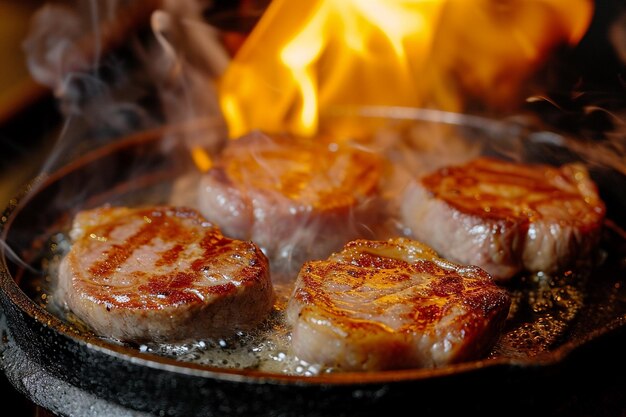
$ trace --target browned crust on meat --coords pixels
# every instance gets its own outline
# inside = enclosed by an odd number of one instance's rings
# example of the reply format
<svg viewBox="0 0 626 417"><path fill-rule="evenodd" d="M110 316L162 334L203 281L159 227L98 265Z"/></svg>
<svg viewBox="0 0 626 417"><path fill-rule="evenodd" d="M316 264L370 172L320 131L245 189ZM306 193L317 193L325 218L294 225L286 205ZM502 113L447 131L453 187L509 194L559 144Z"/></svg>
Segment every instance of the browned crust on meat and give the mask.
<svg viewBox="0 0 626 417"><path fill-rule="evenodd" d="M598 195L596 186L590 179L586 170L582 165L572 164L557 168L546 165L532 165L515 163L489 158L478 158L464 165L443 168L421 179L421 184L436 197L463 213L494 221L533 222L551 217L542 211L541 206L560 205L568 207L568 217L554 219L584 228L596 228L598 223L602 221L605 213L605 207Z"/></svg>
<svg viewBox="0 0 626 417"><path fill-rule="evenodd" d="M215 168L223 171L234 184L244 189L255 189L261 192L271 191L279 193L299 205L310 207L318 212L335 211L354 207L360 199L374 194L378 184L382 167L381 160L375 154L339 144L333 143L323 138L312 140L295 137L274 136L270 143L261 144L251 151L246 140L242 139L229 144L222 155ZM323 181L323 187L315 187L320 177L327 174L333 175L330 168L338 165L342 167L341 176Z"/></svg>
<svg viewBox="0 0 626 417"><path fill-rule="evenodd" d="M196 229L185 226L179 219L189 219L198 226L204 221L202 217L194 210L186 208L157 207L122 212L116 215L112 212L117 208L99 210L108 221L86 229L84 236L73 244L73 249L68 256L70 262L83 251L97 251L102 242L111 239L111 232L127 223L129 218L135 216L148 219L140 229L126 240L116 243L103 251L104 257L88 267L88 275L83 276L82 288L95 299L112 307L120 307L128 309L158 309L175 305L198 302L198 295L186 290L203 280L202 271L213 263L215 258L228 252L242 251L253 255L254 261L248 266L241 269L238 278L243 285L252 284L267 272L267 265L261 252L254 244L224 237L216 227L206 228L201 235ZM129 301L119 302L119 291L107 284L111 274L131 256L139 247L150 244L155 238L179 242L170 249L160 253L155 266L173 265L185 246L197 242L202 250L200 256L192 260L189 270L161 274L145 271L132 272L133 277L138 284L131 291L128 287L123 289L124 298ZM221 285L197 287L197 291L208 297L217 295L222 296L236 291L235 285L231 283ZM99 237L94 240L90 235Z"/></svg>
<svg viewBox="0 0 626 417"><path fill-rule="evenodd" d="M305 264L299 278L301 282L294 294L295 299L304 303L313 304L324 310L325 314L345 318L350 316L350 311L343 309L334 302L333 295L326 291L329 280L340 281L348 292L357 292L365 286L374 291L381 291L394 286L398 292L408 290L411 295L404 300L397 297L383 298L375 301L371 309L383 311L400 302L407 302L413 306L402 318L407 321L396 332L426 332L439 322L445 310L459 303L467 307L467 315L488 316L491 311L501 309L510 301L506 292L495 285L483 270L474 269L475 274L464 276L450 269L445 269L430 260L418 260L414 263L362 251L359 251L357 258L349 263L333 261L312 261ZM376 324L349 320L337 320L338 325L352 329L365 326L371 327ZM416 286L411 278L411 274L427 274L433 277L427 284ZM363 243L360 248L367 247L371 241L360 240L347 245L347 248Z"/></svg>
<svg viewBox="0 0 626 417"><path fill-rule="evenodd" d="M182 207L153 207L134 209L114 207L104 207L79 213L72 232L74 240L72 247L60 266L60 291L71 310L101 334L127 340L175 340L188 338L221 336L256 325L271 309L274 298L267 259L255 244L224 237L216 227L209 223L195 210ZM206 272L216 270L218 274L225 267L232 276L214 284L207 281ZM127 270L129 261L136 256L145 257L146 268ZM246 304L252 304L251 313L239 312ZM132 230L128 236L120 237L120 231ZM153 244L167 249L155 252ZM96 261L88 261L92 256Z"/></svg>
<svg viewBox="0 0 626 417"><path fill-rule="evenodd" d="M583 164L568 164L558 167L518 163L486 158L479 158L462 165L443 168L420 179L406 189L401 208L402 221L410 230L413 237L430 245L443 256L460 263L477 265L486 270L498 281L506 281L522 271L554 273L583 264L590 264L599 240L606 209L595 184Z"/></svg>
<svg viewBox="0 0 626 417"><path fill-rule="evenodd" d="M392 239L386 242L359 240L348 243L342 252L334 255L328 261L308 261L301 270L288 310L288 318L295 327L295 354L303 355L305 360L322 361L327 365L355 369L382 369L436 365L480 356L491 346L501 330L511 302L507 292L494 284L488 274L476 267L463 267L439 258L429 248L407 239ZM299 339L301 330L318 333L318 338L328 337L326 344L343 344L345 350L352 351L354 357L363 356L362 363L356 365L309 352ZM437 356L428 352L437 343L442 343L448 334L451 340L456 340L449 351ZM352 300L359 300L364 293L363 303L353 302L367 309L367 314L354 310L354 304L341 301L346 296ZM390 311L394 311L393 325L377 319ZM417 347L423 337L429 340L426 347ZM371 292L382 295L373 300L366 296ZM408 306L396 312L398 305ZM443 329L441 320L447 320Z"/></svg>

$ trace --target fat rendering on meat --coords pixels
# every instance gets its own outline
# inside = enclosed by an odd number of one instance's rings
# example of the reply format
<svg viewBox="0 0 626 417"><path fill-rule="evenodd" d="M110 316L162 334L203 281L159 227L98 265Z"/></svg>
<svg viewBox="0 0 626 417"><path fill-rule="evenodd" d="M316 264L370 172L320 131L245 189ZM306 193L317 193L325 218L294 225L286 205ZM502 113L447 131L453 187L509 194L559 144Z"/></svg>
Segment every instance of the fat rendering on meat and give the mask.
<svg viewBox="0 0 626 417"><path fill-rule="evenodd" d="M574 163L558 167L519 163L482 157L462 165L446 167L422 177L407 187L401 203L401 220L408 228L412 237L429 245L443 256L457 262L476 265L484 269L500 282L505 282L523 271L554 273L585 263L589 264L597 247L605 214L605 206L587 170L582 164Z"/></svg>
<svg viewBox="0 0 626 417"><path fill-rule="evenodd" d="M312 261L305 263L298 277L286 311L288 321L292 326L292 344L294 352L300 359L337 370L352 371L369 371L421 367L434 367L479 357L487 352L497 339L505 323L511 301L507 292L497 286L486 272L477 267L462 266L441 258L430 248L418 242L404 238L395 238L387 241L356 240L346 244L343 250L322 261Z"/></svg>
<svg viewBox="0 0 626 417"><path fill-rule="evenodd" d="M229 142L207 174L202 178L198 195L199 208L205 217L219 226L227 236L255 241L270 258L273 274L285 273L293 278L305 260L324 258L351 239L368 236L370 225L375 224L379 206L375 204L382 168L381 159L372 153L323 138L307 139L254 132L246 136Z"/></svg>
<svg viewBox="0 0 626 417"><path fill-rule="evenodd" d="M274 292L270 278L268 260L255 244L224 237L218 228L204 219L197 211L183 207L156 206L139 208L115 207L103 207L79 212L76 216L70 234L73 242L70 250L59 266L58 294L70 310L98 334L124 341L143 342L148 341L169 342L232 336L237 330L248 330L259 324L273 309Z"/></svg>

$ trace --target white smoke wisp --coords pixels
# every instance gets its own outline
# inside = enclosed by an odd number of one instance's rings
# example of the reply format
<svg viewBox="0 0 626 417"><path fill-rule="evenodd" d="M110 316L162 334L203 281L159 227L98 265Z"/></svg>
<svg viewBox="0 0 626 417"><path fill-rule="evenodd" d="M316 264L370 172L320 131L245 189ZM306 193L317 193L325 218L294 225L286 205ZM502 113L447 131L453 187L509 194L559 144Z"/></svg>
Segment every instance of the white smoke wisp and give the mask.
<svg viewBox="0 0 626 417"><path fill-rule="evenodd" d="M212 129L203 136L193 135L181 140L190 142L188 147L205 147L211 152L219 146L225 134L215 83L228 64L230 57L220 42L218 31L203 20L202 12L207 5L200 1L77 0L73 5L45 4L32 17L30 32L23 44L29 70L35 80L51 89L65 118L65 125L43 170L54 170L84 152L135 132L160 126L183 124L197 119L208 119ZM171 148L168 139L180 141L179 137L172 139L165 135L164 144Z"/></svg>
<svg viewBox="0 0 626 417"><path fill-rule="evenodd" d="M0 239L0 254L5 258L10 260L31 273L38 275L44 273L40 270L36 269L23 260L3 239Z"/></svg>
<svg viewBox="0 0 626 417"><path fill-rule="evenodd" d="M228 64L230 58L220 43L216 29L205 23L202 14L208 3L194 0L177 1L157 0L76 0L72 2L44 4L32 17L29 33L22 44L29 70L34 80L50 89L64 118L50 152L41 167L38 177L42 179L28 189L31 194L39 191L46 178L89 153L138 134L158 135L161 153L171 159L175 158L174 152L184 154L195 148L201 148L210 154L217 151L226 136L215 87L215 80ZM90 190L102 188L118 167L108 167L110 172L88 172L89 179L78 186L70 181L63 181L57 196L51 196L50 205L70 215L81 209L90 196ZM123 166L131 180L146 169L146 162L139 156L128 166ZM20 249L8 240L0 242L6 255L25 265L19 258ZM29 231L11 230L11 235Z"/></svg>

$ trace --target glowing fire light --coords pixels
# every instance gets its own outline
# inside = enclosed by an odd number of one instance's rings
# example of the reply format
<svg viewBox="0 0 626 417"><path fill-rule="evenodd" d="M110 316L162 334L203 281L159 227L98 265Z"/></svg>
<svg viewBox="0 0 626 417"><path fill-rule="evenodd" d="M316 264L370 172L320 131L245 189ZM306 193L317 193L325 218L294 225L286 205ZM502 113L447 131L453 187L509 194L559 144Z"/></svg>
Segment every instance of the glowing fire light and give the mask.
<svg viewBox="0 0 626 417"><path fill-rule="evenodd" d="M191 155L194 162L197 168L202 172L206 172L213 166L213 162L211 158L207 152L203 149L199 147L195 147L191 149Z"/></svg>
<svg viewBox="0 0 626 417"><path fill-rule="evenodd" d="M563 42L577 43L587 28L594 8L591 0L315 0L304 1L274 0L227 70L219 85L221 106L228 123L231 137L237 137L253 129L311 135L318 131L321 111L336 108L367 105L429 107L453 111L463 110L463 98L481 99L486 104L503 106L514 100L521 84L542 61L550 49Z"/></svg>

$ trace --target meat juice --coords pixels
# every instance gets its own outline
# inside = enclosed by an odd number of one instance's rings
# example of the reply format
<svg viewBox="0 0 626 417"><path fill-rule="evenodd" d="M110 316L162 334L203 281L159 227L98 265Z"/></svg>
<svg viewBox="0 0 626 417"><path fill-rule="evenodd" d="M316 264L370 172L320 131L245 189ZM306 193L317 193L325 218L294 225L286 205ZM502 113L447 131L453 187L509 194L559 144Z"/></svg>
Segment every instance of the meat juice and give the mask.
<svg viewBox="0 0 626 417"><path fill-rule="evenodd" d="M504 330L499 340L488 355L486 359L511 358L528 358L547 351L555 347L566 338L570 326L578 317L585 304L585 288L591 271L568 271L560 275L549 275L541 273L520 276L507 286L512 298L512 304ZM291 351L291 330L285 319L285 309L293 287L293 282L279 282L274 284L277 297L272 313L256 330L247 332L240 332L230 339L196 340L185 343L160 343L130 344L107 338L102 338L107 342L128 347L142 353L153 354L181 361L222 369L253 370L277 374L311 376L339 371L331 368L323 368L315 364L310 364L295 357ZM55 299L54 288L58 264L70 246L69 235L57 232L46 243L47 251L41 262L44 274L22 282L29 283L25 291L43 307L86 334L90 333L89 328Z"/></svg>

